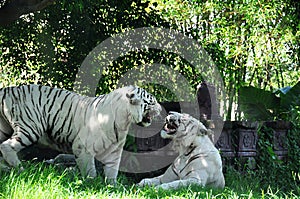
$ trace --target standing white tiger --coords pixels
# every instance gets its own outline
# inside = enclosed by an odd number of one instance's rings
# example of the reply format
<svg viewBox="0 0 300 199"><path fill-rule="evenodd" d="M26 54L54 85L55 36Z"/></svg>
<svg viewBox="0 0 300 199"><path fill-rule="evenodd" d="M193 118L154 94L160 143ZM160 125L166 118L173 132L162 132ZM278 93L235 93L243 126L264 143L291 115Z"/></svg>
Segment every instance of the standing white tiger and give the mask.
<svg viewBox="0 0 300 199"><path fill-rule="evenodd" d="M166 122L164 129L161 132L161 137L172 139L174 151L178 151L179 155L163 175L154 178L144 179L137 185L141 186L150 185L156 186L156 188L170 189L174 189L194 184L202 186L210 186L218 188L224 188L225 182L222 170L222 163L220 154L208 136L209 130L198 120L187 114L182 114L175 112L170 112L168 116L165 118Z"/></svg>
<svg viewBox="0 0 300 199"><path fill-rule="evenodd" d="M143 89L132 86L124 87L116 90L106 95L102 95L98 97L91 97L81 96L75 93L61 89L38 85L25 85L25 86L2 88L0 92L0 149L5 160L10 166L16 167L20 166L20 161L17 155L18 152L26 147L36 143L67 153L72 153L75 155L77 164L83 176L87 176L96 177L96 172L94 158L100 161L104 164L104 173L107 179L114 182L116 180L122 152L126 137L130 124L134 122L143 126L149 126L153 117L160 113L161 108L154 97Z"/></svg>

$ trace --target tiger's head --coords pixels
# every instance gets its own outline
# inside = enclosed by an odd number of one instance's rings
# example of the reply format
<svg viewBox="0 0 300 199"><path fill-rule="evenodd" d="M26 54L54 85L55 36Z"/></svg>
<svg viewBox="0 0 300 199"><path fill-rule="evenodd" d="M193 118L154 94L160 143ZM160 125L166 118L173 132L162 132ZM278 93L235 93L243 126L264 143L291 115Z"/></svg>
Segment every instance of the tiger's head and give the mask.
<svg viewBox="0 0 300 199"><path fill-rule="evenodd" d="M152 123L152 119L160 114L160 113L162 109L160 105L154 96L143 89L138 87L130 86L131 89L130 92L126 93L126 97L127 97L131 106L130 110L132 116L135 123L141 126L147 127L148 126Z"/></svg>
<svg viewBox="0 0 300 199"><path fill-rule="evenodd" d="M173 146L175 149L179 147L181 148L185 148L191 146L198 136L202 136L207 135L212 132L209 130L198 120L188 114L183 114L176 112L169 112L165 119L165 124L163 129L161 132L161 137L166 139L167 138L172 139L174 142Z"/></svg>

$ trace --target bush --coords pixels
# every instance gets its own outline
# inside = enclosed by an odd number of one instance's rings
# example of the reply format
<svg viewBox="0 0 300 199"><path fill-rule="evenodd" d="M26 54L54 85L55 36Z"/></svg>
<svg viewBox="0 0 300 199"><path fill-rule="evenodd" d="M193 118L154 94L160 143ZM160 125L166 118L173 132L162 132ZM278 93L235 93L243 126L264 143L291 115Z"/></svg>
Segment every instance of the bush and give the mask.
<svg viewBox="0 0 300 199"><path fill-rule="evenodd" d="M253 174L261 179L261 185L263 189L267 190L269 186L274 187L283 191L293 191L297 193L295 194L300 194L300 190L299 186L300 182L300 172L299 168L300 158L300 138L299 134L300 130L300 110L298 106L292 109L290 116L290 119L292 126L288 133L287 137L288 157L284 160L280 160L277 156L274 151L274 146L272 140L273 130L265 127L260 129L258 133L259 139L258 144L258 148L259 154L257 157L258 170Z"/></svg>

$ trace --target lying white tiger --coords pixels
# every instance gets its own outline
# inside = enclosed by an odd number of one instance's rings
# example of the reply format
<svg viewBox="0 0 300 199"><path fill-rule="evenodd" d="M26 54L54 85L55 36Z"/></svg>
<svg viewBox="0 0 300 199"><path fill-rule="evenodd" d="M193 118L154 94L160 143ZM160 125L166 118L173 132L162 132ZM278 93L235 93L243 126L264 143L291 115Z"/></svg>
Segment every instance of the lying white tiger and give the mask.
<svg viewBox="0 0 300 199"><path fill-rule="evenodd" d="M208 136L209 130L200 122L198 120L187 114L182 114L175 112L170 112L165 121L166 123L164 128L161 132L161 137L165 138L169 138L173 140L173 149L179 153L179 155L163 175L153 178L144 179L137 185L142 186L147 185L165 189L175 189L195 184L201 186L209 186L217 188L224 188L225 182L222 170L222 164L220 154Z"/></svg>
<svg viewBox="0 0 300 199"><path fill-rule="evenodd" d="M130 124L134 122L143 126L149 126L153 117L159 114L161 108L154 97L143 89L131 86L120 88L106 95L102 95L98 97L89 97L81 96L70 91L38 85L25 85L27 86L11 87L0 89L0 149L5 160L10 166L16 167L20 166L20 161L17 155L18 152L26 147L36 143L47 146L65 153L72 153L75 155L77 164L83 176L87 176L96 177L96 172L94 158L100 161L104 164L104 174L109 181L115 182L117 175L123 147Z"/></svg>

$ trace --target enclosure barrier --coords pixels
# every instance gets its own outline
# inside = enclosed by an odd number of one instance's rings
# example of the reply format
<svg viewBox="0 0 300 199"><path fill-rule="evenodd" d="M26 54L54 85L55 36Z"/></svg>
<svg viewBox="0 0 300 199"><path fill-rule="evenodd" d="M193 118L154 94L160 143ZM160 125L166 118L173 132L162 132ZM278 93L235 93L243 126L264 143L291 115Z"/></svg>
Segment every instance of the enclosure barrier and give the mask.
<svg viewBox="0 0 300 199"><path fill-rule="evenodd" d="M251 162L263 152L258 149L259 134L263 133L267 134L268 140L261 140L264 142L269 142L273 146L272 150L279 160L285 160L288 154L287 141L287 136L291 126L290 122L286 121L276 121L254 122L232 121L225 121L221 134L215 145L217 149L219 149L224 164L235 164L235 160L239 160L242 164ZM169 144L170 141L161 138L159 132L163 125L161 121L159 122L155 122L150 126L146 128L134 127L136 135L138 135L156 132L153 136L145 138L139 138L139 135L134 139L137 147L137 152L146 152L158 150ZM167 111L176 111L181 112L179 102L165 102L167 103L162 103ZM198 117L192 114L195 113L195 107L191 104L190 108L186 102L184 105L184 110L197 118ZM165 156L172 156L176 157L176 154L171 150L165 152ZM248 165L252 168L256 165Z"/></svg>

